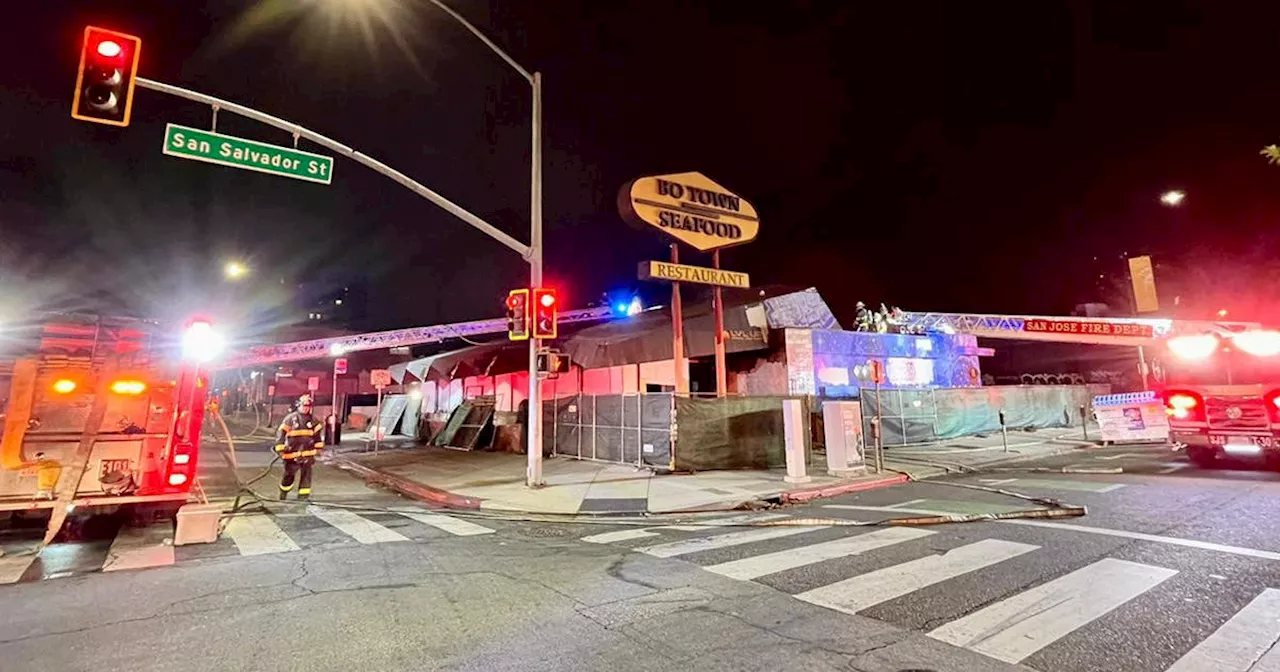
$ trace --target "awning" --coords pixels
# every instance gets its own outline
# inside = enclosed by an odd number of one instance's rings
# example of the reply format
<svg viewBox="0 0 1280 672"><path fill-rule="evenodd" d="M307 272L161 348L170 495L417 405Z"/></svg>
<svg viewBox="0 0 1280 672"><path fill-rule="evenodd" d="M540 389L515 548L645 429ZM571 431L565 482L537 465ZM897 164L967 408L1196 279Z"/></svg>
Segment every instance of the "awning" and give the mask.
<svg viewBox="0 0 1280 672"><path fill-rule="evenodd" d="M528 366L527 346L522 343L502 342L480 345L437 354L389 367L393 379L402 384L408 375L419 380L446 380L471 376L497 375L526 370Z"/></svg>

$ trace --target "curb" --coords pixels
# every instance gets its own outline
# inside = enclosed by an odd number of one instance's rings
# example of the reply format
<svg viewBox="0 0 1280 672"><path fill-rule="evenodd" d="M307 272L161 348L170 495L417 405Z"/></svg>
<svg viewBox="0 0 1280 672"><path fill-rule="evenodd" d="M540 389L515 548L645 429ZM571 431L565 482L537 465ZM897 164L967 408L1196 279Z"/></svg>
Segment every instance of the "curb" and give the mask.
<svg viewBox="0 0 1280 672"><path fill-rule="evenodd" d="M782 503L803 503L816 499L834 497L849 493L906 483L909 479L907 474L898 473L874 481L859 481L813 489L782 492Z"/></svg>
<svg viewBox="0 0 1280 672"><path fill-rule="evenodd" d="M481 499L468 497L418 483L414 481L362 465L341 457L332 457L327 461L332 465L359 475L366 481L387 486L403 495L417 500L435 503L450 508L476 510L481 508Z"/></svg>

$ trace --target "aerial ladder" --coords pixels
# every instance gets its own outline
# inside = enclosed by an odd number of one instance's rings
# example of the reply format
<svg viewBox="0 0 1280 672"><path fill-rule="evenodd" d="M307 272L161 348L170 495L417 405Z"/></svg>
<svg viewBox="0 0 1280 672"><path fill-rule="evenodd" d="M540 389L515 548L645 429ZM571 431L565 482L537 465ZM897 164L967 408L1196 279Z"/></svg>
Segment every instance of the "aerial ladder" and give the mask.
<svg viewBox="0 0 1280 672"><path fill-rule="evenodd" d="M1108 318L922 312L902 312L896 326L908 333L937 332L967 334L987 338L1107 345L1118 345L1139 347L1153 345L1175 335L1236 332L1261 329L1261 324L1251 322L1180 320L1165 318L1120 317Z"/></svg>
<svg viewBox="0 0 1280 672"><path fill-rule="evenodd" d="M276 363L325 358L353 352L404 347L440 342L453 338L464 338L506 332L508 328L507 318L498 318L341 336L253 347L224 358L217 366L223 369L259 366ZM609 306L567 311L559 314L558 320L560 324L596 321L617 317Z"/></svg>

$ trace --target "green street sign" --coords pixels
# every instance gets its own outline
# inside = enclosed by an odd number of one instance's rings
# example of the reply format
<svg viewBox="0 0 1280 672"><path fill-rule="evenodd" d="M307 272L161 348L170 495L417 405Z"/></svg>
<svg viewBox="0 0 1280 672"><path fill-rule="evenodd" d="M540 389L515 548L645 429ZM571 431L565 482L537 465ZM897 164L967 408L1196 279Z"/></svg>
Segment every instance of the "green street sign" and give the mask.
<svg viewBox="0 0 1280 672"><path fill-rule="evenodd" d="M305 152L290 148L268 144L174 124L167 124L163 151L166 155L223 165L325 184L331 183L334 158Z"/></svg>

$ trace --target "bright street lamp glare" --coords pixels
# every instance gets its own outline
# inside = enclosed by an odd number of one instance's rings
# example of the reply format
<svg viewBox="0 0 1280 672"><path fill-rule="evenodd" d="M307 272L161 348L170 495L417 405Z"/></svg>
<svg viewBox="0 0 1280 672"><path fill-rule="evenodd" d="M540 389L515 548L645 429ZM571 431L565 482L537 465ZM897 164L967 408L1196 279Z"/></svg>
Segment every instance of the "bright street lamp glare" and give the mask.
<svg viewBox="0 0 1280 672"><path fill-rule="evenodd" d="M1176 207L1182 204L1186 196L1185 192L1178 190L1171 190L1163 193L1160 198L1161 202L1165 205L1171 207Z"/></svg>
<svg viewBox="0 0 1280 672"><path fill-rule="evenodd" d="M242 262L232 261L226 263L224 267L224 275L230 279L238 279L244 276L248 273L248 269Z"/></svg>

